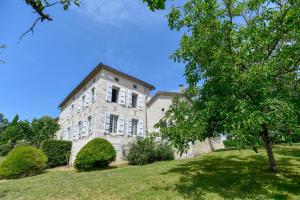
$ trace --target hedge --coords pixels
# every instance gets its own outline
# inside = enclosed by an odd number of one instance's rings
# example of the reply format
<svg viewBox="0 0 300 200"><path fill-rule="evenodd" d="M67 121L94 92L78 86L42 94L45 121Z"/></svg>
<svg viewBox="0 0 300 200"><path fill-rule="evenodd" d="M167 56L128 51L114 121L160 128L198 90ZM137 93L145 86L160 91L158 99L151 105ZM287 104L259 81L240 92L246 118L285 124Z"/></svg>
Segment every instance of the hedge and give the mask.
<svg viewBox="0 0 300 200"><path fill-rule="evenodd" d="M72 145L72 142L70 141L56 140L47 140L42 143L41 147L43 151L47 156L48 158L47 167L51 168L54 167L67 165L70 157Z"/></svg>

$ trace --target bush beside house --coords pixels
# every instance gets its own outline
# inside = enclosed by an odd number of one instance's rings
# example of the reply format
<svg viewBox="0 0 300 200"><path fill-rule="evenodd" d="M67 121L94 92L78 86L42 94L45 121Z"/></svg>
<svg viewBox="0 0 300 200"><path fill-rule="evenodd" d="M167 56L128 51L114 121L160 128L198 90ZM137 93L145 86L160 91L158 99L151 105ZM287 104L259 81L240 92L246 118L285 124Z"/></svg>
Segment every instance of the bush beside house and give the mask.
<svg viewBox="0 0 300 200"><path fill-rule="evenodd" d="M174 152L172 146L165 142L156 143L153 139L149 138L144 138L146 139L138 139L132 146L129 151L127 158L129 162L129 164L134 165L143 165L151 163L158 161L170 160L174 160Z"/></svg>
<svg viewBox="0 0 300 200"><path fill-rule="evenodd" d="M71 154L72 143L71 141L55 140L47 140L43 142L42 141L41 147L42 151L46 154L48 158L47 167L51 168L54 167L60 166L67 165Z"/></svg>
<svg viewBox="0 0 300 200"><path fill-rule="evenodd" d="M20 146L15 148L14 148L1 163L0 166L0 177L10 179L19 178L36 175L42 173L46 166L47 160L47 156L40 150L34 147L30 146Z"/></svg>
<svg viewBox="0 0 300 200"><path fill-rule="evenodd" d="M82 171L86 171L94 169L107 167L111 162L115 160L116 156L116 152L112 144L106 140L101 138L96 138L87 143L79 152L76 157L74 166L77 170Z"/></svg>

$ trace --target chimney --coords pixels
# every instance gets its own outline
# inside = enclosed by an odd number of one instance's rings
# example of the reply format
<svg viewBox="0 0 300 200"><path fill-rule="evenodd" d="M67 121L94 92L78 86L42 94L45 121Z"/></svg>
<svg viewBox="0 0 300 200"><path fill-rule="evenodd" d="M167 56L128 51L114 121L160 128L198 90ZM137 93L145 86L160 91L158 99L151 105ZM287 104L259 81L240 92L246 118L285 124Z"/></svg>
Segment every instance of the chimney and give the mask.
<svg viewBox="0 0 300 200"><path fill-rule="evenodd" d="M180 84L179 87L179 93L184 93L185 88L183 84Z"/></svg>

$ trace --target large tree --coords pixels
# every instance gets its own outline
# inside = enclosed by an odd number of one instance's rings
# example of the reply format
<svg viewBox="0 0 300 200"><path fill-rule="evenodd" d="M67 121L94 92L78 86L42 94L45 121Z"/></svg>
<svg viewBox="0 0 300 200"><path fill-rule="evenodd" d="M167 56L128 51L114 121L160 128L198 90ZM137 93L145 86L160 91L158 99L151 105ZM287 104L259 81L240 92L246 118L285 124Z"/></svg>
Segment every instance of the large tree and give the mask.
<svg viewBox="0 0 300 200"><path fill-rule="evenodd" d="M299 134L300 124L300 85L299 76L300 54L300 0L292 0L188 0L181 6L172 8L168 16L170 28L184 32L180 46L172 56L175 61L186 63L185 74L189 87L186 93L193 101L193 105L189 107L177 99L162 121L158 125L161 129L162 135L168 138L182 151L186 150L190 143L198 139L202 140L208 137L218 136L220 133L230 135L237 141L240 147L251 145L255 148L262 143L267 151L270 168L274 173L277 169L275 160L272 150L272 141L279 138L283 139L295 134ZM188 131L189 127L193 129L198 131Z"/></svg>
<svg viewBox="0 0 300 200"><path fill-rule="evenodd" d="M0 136L2 132L6 129L9 124L9 122L7 118L5 118L4 114L0 113Z"/></svg>

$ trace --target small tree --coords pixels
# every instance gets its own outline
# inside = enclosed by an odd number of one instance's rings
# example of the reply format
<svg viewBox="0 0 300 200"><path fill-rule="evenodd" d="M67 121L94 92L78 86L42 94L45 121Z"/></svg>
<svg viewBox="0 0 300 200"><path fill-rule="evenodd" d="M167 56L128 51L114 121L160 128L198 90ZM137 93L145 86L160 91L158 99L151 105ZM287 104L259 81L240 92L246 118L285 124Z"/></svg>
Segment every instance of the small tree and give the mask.
<svg viewBox="0 0 300 200"><path fill-rule="evenodd" d="M33 135L31 142L34 145L38 147L40 146L41 142L45 140L49 140L54 138L55 134L60 128L60 127L56 121L52 118L48 116L44 116L38 119L34 118L31 124Z"/></svg>

